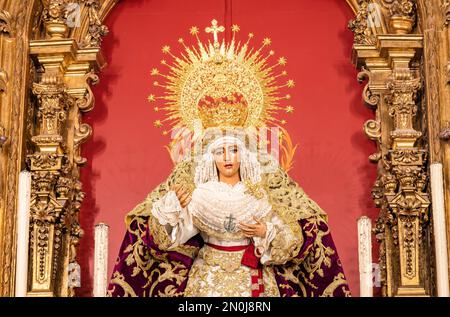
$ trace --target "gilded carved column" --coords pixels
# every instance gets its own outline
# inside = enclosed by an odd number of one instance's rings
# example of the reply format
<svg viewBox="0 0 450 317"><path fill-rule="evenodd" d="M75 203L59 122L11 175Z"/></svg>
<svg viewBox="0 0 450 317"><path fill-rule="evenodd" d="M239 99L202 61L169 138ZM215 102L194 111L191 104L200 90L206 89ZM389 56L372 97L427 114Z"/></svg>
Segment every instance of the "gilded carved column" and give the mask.
<svg viewBox="0 0 450 317"><path fill-rule="evenodd" d="M417 111L417 94L420 88L420 78L413 78L412 74L404 69L393 68L393 78L388 83L389 92L385 98L394 123L394 129L391 133L392 147L384 158L385 170L382 180L384 187L383 191L387 204L387 216L384 220L389 227L392 235L392 254L397 254L393 262L392 270L398 270L400 278L395 281L396 289L393 294L410 296L417 295L427 295L423 279L423 275L428 269L422 261L425 255L422 246L424 231L428 226L429 213L428 208L430 204L427 188L428 180L426 168L427 152L416 145L422 133L414 129L413 121Z"/></svg>
<svg viewBox="0 0 450 317"><path fill-rule="evenodd" d="M381 210L375 225L374 232L380 245L380 264L384 296L421 296L432 295L431 278L430 235L429 208L430 204L429 189L427 140L423 138L421 131L425 128L417 117L418 113L423 115L421 101L423 75L418 65L422 57L423 39L421 35L411 34L417 23L416 2L409 0L391 0L369 1L361 0L356 19L350 22L349 26L355 33L353 62L363 70L359 75L359 80L369 79L363 94L364 102L375 111L376 120L369 120L363 128L369 138L377 142L378 152L371 155L369 159L378 166L378 176L372 192L375 204Z"/></svg>
<svg viewBox="0 0 450 317"><path fill-rule="evenodd" d="M62 135L65 127L70 102L67 96L66 87L59 73L51 74L44 73L39 83L33 84L33 93L38 97L38 110L37 117L39 121L38 135L33 136L32 140L35 145L35 153L28 156L32 173L32 195L30 211L31 217L30 234L31 272L31 288L28 296L53 296L57 294L56 283L57 273L61 273L61 257L63 249L65 228L64 223L66 212L64 208L68 199L69 185L63 169L67 168L67 157L64 153L63 146L64 139Z"/></svg>
<svg viewBox="0 0 450 317"><path fill-rule="evenodd" d="M450 288L449 271L448 265L450 256L448 238L450 234L450 210L448 205L446 210L445 201L449 202L450 192L448 187L450 170L448 157L450 153L448 144L443 137L446 133L450 119L448 107L450 100L450 92L448 84L449 37L448 26L448 0L436 0L432 1L419 1L418 9L421 14L421 27L424 38L424 50L422 68L425 79L423 83L425 93L423 97L425 125L429 148L430 191L432 202L432 219L433 227L436 292L436 296L448 297Z"/></svg>
<svg viewBox="0 0 450 317"><path fill-rule="evenodd" d="M76 249L83 232L79 224L78 215L84 195L79 178L79 169L87 161L80 156L80 145L92 134L92 128L81 121L81 113L89 111L94 107L94 98L89 85L99 82L96 73L104 64L99 46L100 40L96 36L98 17L96 11L99 7L99 0L79 1L80 14L88 17L90 29L84 38L78 40L70 36L75 30L70 29L68 21L70 7L67 0L42 0L44 7L43 16L43 27L46 38L30 41L30 53L38 70L37 82L33 84L32 92L36 100L35 120L38 126L31 139L33 144L33 153L28 156L29 167L32 173L32 186L30 236L30 272L28 296L74 296L74 287L79 286L79 266L76 259ZM101 37L106 32L100 32Z"/></svg>

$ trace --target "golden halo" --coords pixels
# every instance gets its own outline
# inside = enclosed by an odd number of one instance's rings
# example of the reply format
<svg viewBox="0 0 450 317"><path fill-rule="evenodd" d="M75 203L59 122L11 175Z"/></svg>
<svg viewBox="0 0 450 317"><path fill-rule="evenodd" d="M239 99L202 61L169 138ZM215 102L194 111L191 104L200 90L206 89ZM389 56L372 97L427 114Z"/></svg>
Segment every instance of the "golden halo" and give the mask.
<svg viewBox="0 0 450 317"><path fill-rule="evenodd" d="M293 80L284 80L284 84L279 84L279 77L286 77L288 72L279 69L286 65L286 57L281 57L274 63L270 63L270 58L274 56L274 51L264 52L271 43L270 38L264 38L261 46L257 49L250 47L249 43L254 37L253 33L249 33L247 41L243 43L236 41L235 36L240 29L236 24L231 29L233 33L232 39L228 44L224 39L219 43L218 35L226 29L222 26L218 26L217 20L213 20L211 26L206 28L204 32L213 34L213 44L210 40L203 44L198 36L199 27L191 27L190 32L197 40L197 46L187 46L181 37L178 41L184 48L179 57L172 54L170 46L166 45L162 48L162 52L170 56L171 63L164 59L160 63L169 69L167 75L153 67L151 76L160 76L164 78L164 82L154 81L155 86L164 88L164 93L158 97L151 93L147 100L152 103L162 100L164 105L154 107L155 111L166 110L165 119L154 121L155 127L164 127L166 134L171 130L182 128L194 131L200 122L203 128L223 126L239 126L245 128L256 128L263 127L270 123L277 125L286 123L286 119L277 119L274 115L280 109L286 109L287 114L292 113L293 106L280 107L279 101L290 99L290 94L282 95L280 91L284 87L291 88L295 85Z"/></svg>

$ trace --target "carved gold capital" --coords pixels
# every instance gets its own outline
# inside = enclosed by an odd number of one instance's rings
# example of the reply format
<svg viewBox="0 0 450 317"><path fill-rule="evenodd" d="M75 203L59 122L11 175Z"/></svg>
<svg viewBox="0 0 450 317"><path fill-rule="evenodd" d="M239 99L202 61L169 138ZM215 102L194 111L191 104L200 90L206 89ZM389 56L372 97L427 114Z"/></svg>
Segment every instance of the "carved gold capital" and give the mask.
<svg viewBox="0 0 450 317"><path fill-rule="evenodd" d="M40 119L39 136L57 136L61 134L61 130L64 126L65 121L67 117L67 113L69 105L69 101L66 92L66 88L64 84L55 79L50 79L47 83L44 79L41 83L33 83L33 92L38 99L38 118ZM35 138L39 145L41 144L52 143L51 140L44 140L42 138Z"/></svg>
<svg viewBox="0 0 450 317"><path fill-rule="evenodd" d="M387 84L389 92L385 98L389 110L389 114L394 118L394 130L390 133L393 140L393 148L410 148L414 147L416 140L421 137L422 133L414 129L413 124L413 120L417 113L417 106L416 104L417 94L420 88L420 79L411 79L408 75L403 79L398 79L390 80Z"/></svg>

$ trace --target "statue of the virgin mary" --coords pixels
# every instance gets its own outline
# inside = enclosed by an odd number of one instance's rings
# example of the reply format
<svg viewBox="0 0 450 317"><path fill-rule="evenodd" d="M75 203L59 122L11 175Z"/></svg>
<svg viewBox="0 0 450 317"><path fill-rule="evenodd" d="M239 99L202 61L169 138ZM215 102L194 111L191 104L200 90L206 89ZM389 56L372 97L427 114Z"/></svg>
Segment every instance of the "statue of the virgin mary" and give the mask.
<svg viewBox="0 0 450 317"><path fill-rule="evenodd" d="M274 114L279 107L281 85L277 85L274 69L285 64L285 58L280 58L276 66L269 66L267 60L273 53L263 57L262 49L270 44L270 39L264 39L262 47L256 50L249 49L249 42L253 35L244 44L236 43L235 34L240 27L233 25L233 37L229 44L218 41L218 33L224 31L214 19L212 25L204 30L214 34L214 42L203 45L198 37L198 28L192 26L191 33L198 39L198 48L184 46L187 53L175 58L171 67L168 75L162 75L155 68L151 74L166 77L164 86L166 93L160 98L166 101L166 109L175 129L191 132L193 147L182 161L178 163L166 181L162 183L126 216L127 232L123 241L108 290L108 296L206 296L210 297L311 296L350 296L349 288L327 224L326 214L288 175L273 156L262 150L257 132L276 122ZM288 80L286 86L293 87L293 81ZM167 45L162 52L171 54ZM155 101L156 97L151 95L148 101Z"/></svg>

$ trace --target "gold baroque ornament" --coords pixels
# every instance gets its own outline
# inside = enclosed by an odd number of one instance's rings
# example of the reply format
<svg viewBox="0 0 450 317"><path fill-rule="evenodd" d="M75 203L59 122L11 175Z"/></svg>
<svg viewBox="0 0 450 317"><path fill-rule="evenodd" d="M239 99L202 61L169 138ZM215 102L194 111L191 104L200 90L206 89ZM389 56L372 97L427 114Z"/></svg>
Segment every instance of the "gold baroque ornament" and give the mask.
<svg viewBox="0 0 450 317"><path fill-rule="evenodd" d="M371 16L369 10L369 1L364 0L359 3L359 9L354 20L349 21L348 27L354 34L354 40L355 44L366 45L372 45L376 42L376 38L369 24Z"/></svg>
<svg viewBox="0 0 450 317"><path fill-rule="evenodd" d="M158 120L154 123L156 127L162 127L165 121L169 122L172 130L179 128L187 128L191 131L204 128L223 126L237 126L246 128L263 127L267 123L285 123L285 120L277 120L274 116L275 112L280 109L279 100L289 99L290 95L281 96L280 89L285 87L292 88L296 84L292 79L286 80L284 85L276 83L279 76L287 76L287 71L277 69L286 65L286 58L280 57L275 63L271 64L269 59L274 55L274 51L263 52L271 43L271 39L265 37L257 50L249 46L254 34L249 32L247 41L243 43L236 40L235 35L241 29L236 25L232 26L232 39L228 44L225 40L219 41L219 34L225 31L224 26L219 26L217 20L212 20L212 26L205 28L205 32L213 34L213 42L202 43L199 37L199 27L191 27L190 32L197 40L197 46L187 46L181 37L178 41L184 48L184 52L177 56L171 54L171 48L167 45L162 48L163 53L169 55L173 58L173 64L162 59L161 64L169 68L169 72L166 76L155 67L151 72L151 76L162 76L165 80L164 84L154 80L154 85L165 88L165 92L160 98L152 94L148 98L148 102L155 102L158 98L166 102L162 109L167 110L167 118L163 120ZM155 107L155 111L159 111L160 107Z"/></svg>
<svg viewBox="0 0 450 317"><path fill-rule="evenodd" d="M12 25L13 20L9 12L4 10L0 10L0 32L6 34L11 35L12 31Z"/></svg>
<svg viewBox="0 0 450 317"><path fill-rule="evenodd" d="M416 0L381 0L382 5L389 10L390 20L390 26L393 33L402 34L407 34L411 32L413 28L416 21Z"/></svg>
<svg viewBox="0 0 450 317"><path fill-rule="evenodd" d="M108 26L103 25L101 20L99 16L100 2L99 0L82 0L85 4L88 9L89 23L88 33L85 38L81 44L82 47L100 47L102 41L102 37L108 35L109 31Z"/></svg>

